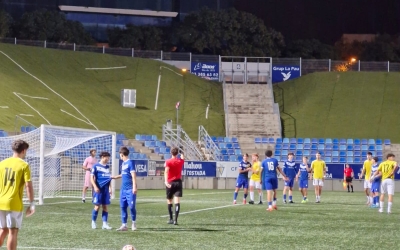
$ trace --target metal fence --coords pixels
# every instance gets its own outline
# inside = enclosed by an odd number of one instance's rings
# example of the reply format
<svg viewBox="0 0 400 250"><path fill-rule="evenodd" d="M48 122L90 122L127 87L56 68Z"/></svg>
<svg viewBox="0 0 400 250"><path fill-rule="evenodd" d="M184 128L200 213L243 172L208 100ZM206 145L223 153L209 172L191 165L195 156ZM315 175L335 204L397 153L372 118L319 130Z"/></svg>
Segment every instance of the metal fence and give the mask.
<svg viewBox="0 0 400 250"><path fill-rule="evenodd" d="M192 62L221 62L221 57L217 55L203 55L181 52L170 52L156 51L136 50L133 48L114 48L82 45L63 43L53 43L42 41L23 40L15 38L0 38L0 42L4 43L28 46L32 46L45 48L65 50L90 52L140 58L152 59L169 62L185 62L189 65ZM349 61L340 61L328 59L313 59L291 58L273 58L272 61L273 65L287 65L300 66L301 71L301 75L303 75L315 72L344 71L395 72L400 72L400 63L385 62Z"/></svg>

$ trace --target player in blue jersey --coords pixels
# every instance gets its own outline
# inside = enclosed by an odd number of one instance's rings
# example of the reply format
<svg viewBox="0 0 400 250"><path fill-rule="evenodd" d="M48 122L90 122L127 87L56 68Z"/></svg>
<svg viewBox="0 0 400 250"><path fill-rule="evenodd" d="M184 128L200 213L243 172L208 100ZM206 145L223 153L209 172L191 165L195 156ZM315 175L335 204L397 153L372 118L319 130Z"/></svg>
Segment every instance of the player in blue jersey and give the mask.
<svg viewBox="0 0 400 250"><path fill-rule="evenodd" d="M304 156L303 158L303 162L300 164L298 174L297 173L296 178L298 181L299 185L299 189L302 195L303 199L300 203L304 203L308 202L307 196L308 182L309 177L309 173L311 170L308 166L308 158Z"/></svg>
<svg viewBox="0 0 400 250"><path fill-rule="evenodd" d="M244 193L243 204L246 204L246 200L248 191L248 172L251 171L251 163L247 161L248 159L248 155L247 153L243 155L243 159L240 163L238 169L239 174L236 183L236 185L234 193L233 204L236 204L236 200L237 198L239 189L243 187Z"/></svg>
<svg viewBox="0 0 400 250"><path fill-rule="evenodd" d="M376 174L378 175L374 176L377 171L379 166L378 161L378 157L373 157L372 159L371 176L370 180L371 184L371 192L373 196L373 200L371 206L369 207L374 208L379 208L379 197L381 181L381 174Z"/></svg>
<svg viewBox="0 0 400 250"><path fill-rule="evenodd" d="M116 230L119 231L128 231L127 225L127 221L128 217L127 209L129 206L132 220L132 230L134 231L137 229L136 224L136 195L137 191L136 176L136 172L135 167L129 158L129 151L127 147L121 147L119 151L120 158L123 162L121 166L121 174L117 176L111 178L116 179L122 178L121 184L120 195L120 199L121 217L122 223L121 227Z"/></svg>
<svg viewBox="0 0 400 250"><path fill-rule="evenodd" d="M279 171L285 181L289 180L285 174L281 169L279 166L277 159L273 158L272 157L273 154L271 150L267 150L265 154L266 155L266 159L264 159L261 165L261 169L262 173L261 172L263 190L267 190L267 195L268 207L267 211L273 211L274 209L277 210L276 201L276 190L278 187L278 180L277 171ZM272 193L270 192L273 192L273 202L272 199Z"/></svg>
<svg viewBox="0 0 400 250"><path fill-rule="evenodd" d="M92 229L96 229L96 221L98 214L100 206L102 206L102 216L103 224L102 229L106 229L108 230L113 229L107 224L108 218L108 209L107 207L110 203L110 195L111 191L110 186L111 179L110 168L107 164L110 158L110 154L107 152L100 152L100 162L92 166L91 173L91 182L93 186L95 192L93 194L93 199L92 203L95 205L92 214Z"/></svg>
<svg viewBox="0 0 400 250"><path fill-rule="evenodd" d="M286 180L284 184L283 195L283 203L287 204L286 200L286 196L288 189L289 191L289 203L294 203L292 198L293 192L293 187L297 172L297 167L295 161L293 160L294 154L290 152L288 154L288 160L284 162L283 171L285 174L289 179L287 182Z"/></svg>

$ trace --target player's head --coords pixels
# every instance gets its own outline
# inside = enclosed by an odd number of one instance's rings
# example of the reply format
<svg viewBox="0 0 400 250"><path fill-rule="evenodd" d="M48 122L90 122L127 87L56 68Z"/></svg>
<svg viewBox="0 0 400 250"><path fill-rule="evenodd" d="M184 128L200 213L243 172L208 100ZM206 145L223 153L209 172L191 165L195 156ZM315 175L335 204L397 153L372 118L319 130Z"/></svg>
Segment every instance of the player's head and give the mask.
<svg viewBox="0 0 400 250"><path fill-rule="evenodd" d="M132 245L126 245L121 249L124 250L136 250L136 248Z"/></svg>
<svg viewBox="0 0 400 250"><path fill-rule="evenodd" d="M308 160L308 157L304 156L303 155L302 162L303 160L303 164L307 164Z"/></svg>
<svg viewBox="0 0 400 250"><path fill-rule="evenodd" d="M271 150L267 150L265 153L266 157L272 157L273 154Z"/></svg>
<svg viewBox="0 0 400 250"><path fill-rule="evenodd" d="M252 156L252 161L255 162L259 160L259 155L257 153L253 153Z"/></svg>
<svg viewBox="0 0 400 250"><path fill-rule="evenodd" d="M124 146L122 146L121 148L120 146L119 153L120 159L122 159L128 157L130 152L128 148Z"/></svg>
<svg viewBox="0 0 400 250"><path fill-rule="evenodd" d="M346 168L350 168L350 165L348 164L345 165Z"/></svg>
<svg viewBox="0 0 400 250"><path fill-rule="evenodd" d="M291 161L293 160L294 154L291 152L289 152L288 155L288 160Z"/></svg>
<svg viewBox="0 0 400 250"><path fill-rule="evenodd" d="M389 160L393 161L395 157L396 156L392 153L388 153L390 154L387 154L387 160Z"/></svg>
<svg viewBox="0 0 400 250"><path fill-rule="evenodd" d="M29 148L29 144L26 142L22 140L17 140L13 142L12 147L13 152L19 156L17 157L24 158L25 158L28 148Z"/></svg>
<svg viewBox="0 0 400 250"><path fill-rule="evenodd" d="M321 156L320 152L317 152L316 155L316 159L319 160L321 159Z"/></svg>
<svg viewBox="0 0 400 250"><path fill-rule="evenodd" d="M247 162L248 158L248 154L246 153L244 153L243 156L243 161L246 162Z"/></svg>
<svg viewBox="0 0 400 250"><path fill-rule="evenodd" d="M378 157L373 157L372 160L373 164L379 163L377 162L379 161Z"/></svg>
<svg viewBox="0 0 400 250"><path fill-rule="evenodd" d="M373 153L369 152L367 154L367 159L370 160L372 159L372 154Z"/></svg>
<svg viewBox="0 0 400 250"><path fill-rule="evenodd" d="M109 161L110 157L110 153L104 151L99 154L100 160L103 164L107 164Z"/></svg>
<svg viewBox="0 0 400 250"><path fill-rule="evenodd" d="M90 155L93 157L95 157L97 151L95 150L97 149L90 149Z"/></svg>
<svg viewBox="0 0 400 250"><path fill-rule="evenodd" d="M172 147L171 154L173 157L177 157L177 156L179 153L179 149L176 147L174 147L173 149Z"/></svg>

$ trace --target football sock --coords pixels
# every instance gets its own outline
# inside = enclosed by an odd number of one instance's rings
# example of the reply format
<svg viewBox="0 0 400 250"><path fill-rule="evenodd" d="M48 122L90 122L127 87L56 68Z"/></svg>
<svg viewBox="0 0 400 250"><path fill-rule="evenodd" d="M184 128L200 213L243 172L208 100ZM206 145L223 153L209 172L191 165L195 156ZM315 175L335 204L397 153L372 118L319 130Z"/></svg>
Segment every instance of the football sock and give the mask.
<svg viewBox="0 0 400 250"><path fill-rule="evenodd" d="M244 200L247 198L248 194L244 194Z"/></svg>
<svg viewBox="0 0 400 250"><path fill-rule="evenodd" d="M234 200L236 201L237 200L238 192L234 192Z"/></svg>
<svg viewBox="0 0 400 250"><path fill-rule="evenodd" d="M273 204L275 207L276 203L276 198L273 198Z"/></svg>
<svg viewBox="0 0 400 250"><path fill-rule="evenodd" d="M93 209L92 214L92 221L96 221L97 219L98 213L99 212Z"/></svg>
<svg viewBox="0 0 400 250"><path fill-rule="evenodd" d="M303 199L306 200L307 198L307 196L304 196Z"/></svg>
<svg viewBox="0 0 400 250"><path fill-rule="evenodd" d="M103 222L107 223L108 219L108 212L102 211L102 218Z"/></svg>
<svg viewBox="0 0 400 250"><path fill-rule="evenodd" d="M253 201L254 201L254 192L250 192L250 200Z"/></svg>
<svg viewBox="0 0 400 250"><path fill-rule="evenodd" d="M384 205L384 202L380 201L379 204L380 204L380 208L383 209Z"/></svg>
<svg viewBox="0 0 400 250"><path fill-rule="evenodd" d="M292 196L290 194L289 198L289 201L292 201Z"/></svg>
<svg viewBox="0 0 400 250"><path fill-rule="evenodd" d="M259 196L259 200L262 201L262 193L260 193Z"/></svg>
<svg viewBox="0 0 400 250"><path fill-rule="evenodd" d="M179 220L178 219L179 214L180 210L180 203L176 203L175 206L175 221Z"/></svg>
<svg viewBox="0 0 400 250"><path fill-rule="evenodd" d="M353 185L351 185L351 190L353 193Z"/></svg>
<svg viewBox="0 0 400 250"><path fill-rule="evenodd" d="M268 202L269 209L270 208L272 207L272 202Z"/></svg>
<svg viewBox="0 0 400 250"><path fill-rule="evenodd" d="M348 191L350 191L350 187L348 183L347 186Z"/></svg>
<svg viewBox="0 0 400 250"><path fill-rule="evenodd" d="M173 204L168 204L168 213L169 211L170 220L173 220L172 205Z"/></svg>
<svg viewBox="0 0 400 250"><path fill-rule="evenodd" d="M376 196L375 199L375 204L378 205L379 205L379 196Z"/></svg>
<svg viewBox="0 0 400 250"><path fill-rule="evenodd" d="M286 194L283 195L283 200L286 201Z"/></svg>
<svg viewBox="0 0 400 250"><path fill-rule="evenodd" d="M134 206L130 208L131 215L132 219L132 221L136 221L136 207Z"/></svg>
<svg viewBox="0 0 400 250"><path fill-rule="evenodd" d="M388 202L388 212L391 212L392 202Z"/></svg>
<svg viewBox="0 0 400 250"><path fill-rule="evenodd" d="M85 200L85 196L87 195L83 194L82 195L82 199Z"/></svg>
<svg viewBox="0 0 400 250"><path fill-rule="evenodd" d="M127 216L128 218L127 212L127 208L125 207L121 207L121 219L123 224L126 224L127 222Z"/></svg>

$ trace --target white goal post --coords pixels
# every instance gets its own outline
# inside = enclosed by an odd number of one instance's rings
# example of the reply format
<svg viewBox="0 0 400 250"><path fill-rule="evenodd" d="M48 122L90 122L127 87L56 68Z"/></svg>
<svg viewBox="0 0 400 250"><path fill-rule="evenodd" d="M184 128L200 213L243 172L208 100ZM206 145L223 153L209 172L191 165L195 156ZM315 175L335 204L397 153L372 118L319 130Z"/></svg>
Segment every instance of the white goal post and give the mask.
<svg viewBox="0 0 400 250"><path fill-rule="evenodd" d="M116 158L116 133L114 132L75 128L46 125L41 125L41 127L27 133L8 137L0 137L0 161L13 155L12 154L11 146L13 141L20 139L26 141L29 145L29 149L25 160L30 165L32 182L35 192L35 198L40 204L44 204L44 199L48 198L81 197L84 183L85 172L82 168L84 160L90 155L90 149L96 149L97 153L96 157L98 160L98 154L103 151L108 151L111 155L109 165L112 169L112 175L116 175L119 173L118 162ZM115 190L115 181L111 182L112 190L112 198L114 198ZM88 199L91 194L90 188L87 192Z"/></svg>

